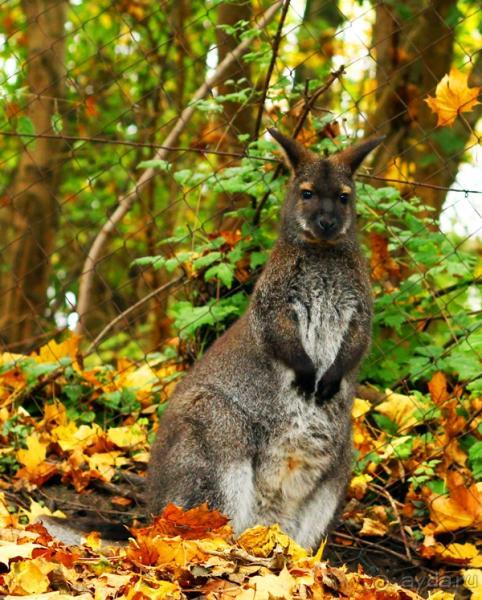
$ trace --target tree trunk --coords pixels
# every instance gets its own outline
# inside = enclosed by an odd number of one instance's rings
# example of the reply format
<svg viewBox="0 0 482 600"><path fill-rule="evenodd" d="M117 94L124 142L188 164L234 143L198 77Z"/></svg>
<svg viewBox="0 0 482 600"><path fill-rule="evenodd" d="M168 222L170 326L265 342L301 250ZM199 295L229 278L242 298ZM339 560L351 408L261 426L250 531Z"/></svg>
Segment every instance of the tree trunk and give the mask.
<svg viewBox="0 0 482 600"><path fill-rule="evenodd" d="M434 95L434 87L450 69L453 60L454 38L454 28L447 23L451 11L456 5L456 0L435 0L421 10L415 0L411 0L404 5L413 14L407 22L398 14L394 5L387 3L378 4L376 10L376 22L374 28L374 41L377 69L376 73L377 85L375 109L368 117L366 134L384 133L387 137L374 158L375 174L440 186L448 186L453 182L463 155L463 150L471 135L476 113L469 114L465 123L459 118L454 128L437 128L435 116L424 101L429 94ZM444 190L408 186L404 193L419 196L426 205L436 209L429 213L434 219L438 219L446 194ZM473 84L480 76L480 55L472 71Z"/></svg>
<svg viewBox="0 0 482 600"><path fill-rule="evenodd" d="M303 17L303 22L298 34L298 41L299 51L306 57L295 70L295 83L303 83L313 80L323 81L328 75L332 66L332 57L336 53L335 46L337 42L335 36L337 28L342 24L345 19L344 15L338 8L338 0L333 0L329 2L325 0L307 0ZM324 104L329 106L331 95L330 91L322 97Z"/></svg>
<svg viewBox="0 0 482 600"><path fill-rule="evenodd" d="M210 123L209 127L219 129L213 136L208 133L207 137L218 141L218 148L227 151L239 148L238 135L243 134L252 134L254 125L252 104L229 101L225 101L222 116L215 124ZM252 22L252 9L251 0L243 0L236 3L221 3L218 8L218 25L228 25L233 26L242 21ZM235 81L234 85L221 84L218 89L220 94L228 94L250 86L251 76L251 67L240 58L238 61L234 62L227 74L226 80ZM225 218L223 213L234 209L245 203L247 198L241 194L235 194L221 193L218 198L216 207L217 216L215 220L220 229L231 229L237 227L237 220ZM219 63L240 43L236 35L231 35L219 27L216 33ZM229 161L220 159L220 166ZM238 81L245 80L237 86Z"/></svg>
<svg viewBox="0 0 482 600"><path fill-rule="evenodd" d="M47 291L50 269L50 258L53 251L59 213L57 198L60 179L60 155L62 148L62 140L38 138L25 143L13 184L9 191L11 231L7 233L7 239L12 240L2 258L4 272L1 282L0 303L0 333L3 343L14 345L17 350L30 346L30 342L45 331L44 315L47 303ZM22 6L27 22L27 81L30 94L27 115L33 123L36 133L52 134L52 117L58 110L58 100L64 97L65 72L64 63L64 27L67 3L56 0L22 0Z"/></svg>

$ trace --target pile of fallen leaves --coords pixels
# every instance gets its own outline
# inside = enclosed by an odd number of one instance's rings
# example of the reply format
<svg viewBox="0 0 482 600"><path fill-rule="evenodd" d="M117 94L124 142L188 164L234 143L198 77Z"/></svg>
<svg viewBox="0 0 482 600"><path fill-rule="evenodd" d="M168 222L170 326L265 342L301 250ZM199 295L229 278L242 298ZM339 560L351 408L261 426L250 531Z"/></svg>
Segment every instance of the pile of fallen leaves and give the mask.
<svg viewBox="0 0 482 600"><path fill-rule="evenodd" d="M123 478L130 474L142 482L151 439L176 379L182 375L183 366L162 356L152 356L140 365L123 359L114 367L84 363L75 335L61 343L51 342L30 356L0 354L0 544L0 594L23 595L42 592L41 598L170 598L204 595L210 597L289 598L293 597L414 598L418 596L354 566L353 572L323 562L321 551L313 557L275 526L250 529L235 540L225 517L204 507L185 512L172 506L151 526L131 529L133 537L126 547L102 548L96 535L87 536L82 546L68 547L51 537L35 520L42 514L70 514L57 489L70 489L74 498L85 498L96 508L101 492L108 495L106 516L132 523L136 498L122 487ZM342 523L329 542L325 555L333 549L385 552L403 568L427 570L431 578L431 589L465 587L476 598L482 598L482 559L480 537L482 521L482 401L438 372L429 383L427 390L403 394L361 386L353 408L355 456L354 474ZM431 597L443 600L455 597L447 591L432 592Z"/></svg>
<svg viewBox="0 0 482 600"><path fill-rule="evenodd" d="M0 535L0 563L8 572L0 576L0 592L8 594L5 598L29 594L43 594L39 598L67 598L98 599L118 598L133 600L173 599L201 595L208 598L236 598L246 600L278 598L366 598L415 599L421 596L376 578L332 567L321 561L323 547L313 556L294 542L275 525L269 527L259 526L247 530L235 541L226 518L216 511L209 511L205 505L185 512L171 504L152 526L133 532L133 537L126 547L101 547L99 539L94 535L87 536L82 546L68 547L52 538L41 524L28 525L25 529L4 529Z"/></svg>

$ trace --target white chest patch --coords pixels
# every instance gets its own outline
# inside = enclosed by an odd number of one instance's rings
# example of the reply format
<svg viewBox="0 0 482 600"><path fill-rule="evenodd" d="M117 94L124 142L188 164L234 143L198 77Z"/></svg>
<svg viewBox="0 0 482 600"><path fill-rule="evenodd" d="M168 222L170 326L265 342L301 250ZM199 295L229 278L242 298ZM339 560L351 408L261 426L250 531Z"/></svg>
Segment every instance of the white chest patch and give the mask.
<svg viewBox="0 0 482 600"><path fill-rule="evenodd" d="M302 302L298 300L293 301L293 308L297 316L301 341L306 352L313 362L317 369L317 381L334 361L339 351L350 321L356 309L356 298L347 294L342 298L339 294L326 292L314 291L307 302Z"/></svg>

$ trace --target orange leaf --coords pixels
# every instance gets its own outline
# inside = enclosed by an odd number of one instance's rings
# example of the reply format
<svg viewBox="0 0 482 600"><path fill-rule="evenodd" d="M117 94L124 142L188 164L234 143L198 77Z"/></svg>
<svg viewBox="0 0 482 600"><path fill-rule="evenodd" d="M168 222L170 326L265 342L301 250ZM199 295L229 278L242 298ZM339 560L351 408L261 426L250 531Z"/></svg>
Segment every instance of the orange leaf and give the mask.
<svg viewBox="0 0 482 600"><path fill-rule="evenodd" d="M463 112L470 112L480 102L477 100L481 87L475 87L469 88L467 83L468 77L453 67L449 74L445 75L436 87L436 93L434 98L429 97L424 100L438 117L437 126L445 126L452 125L458 115Z"/></svg>
<svg viewBox="0 0 482 600"><path fill-rule="evenodd" d="M98 110L95 97L92 95L88 95L85 99L85 104L86 112L89 117L96 117L98 114Z"/></svg>
<svg viewBox="0 0 482 600"><path fill-rule="evenodd" d="M432 401L439 406L449 399L449 395L447 389L447 381L445 375L440 371L435 373L428 384L428 387Z"/></svg>
<svg viewBox="0 0 482 600"><path fill-rule="evenodd" d="M456 472L449 472L447 478L447 484L449 491L449 495L442 495L428 494L428 506L430 513L431 519L435 526L434 533L439 533L458 530L467 527L474 527L482 531L482 486L475 484L467 486L462 476Z"/></svg>
<svg viewBox="0 0 482 600"><path fill-rule="evenodd" d="M231 535L231 528L226 526L228 519L217 510L210 511L206 502L198 507L185 511L181 508L171 503L166 506L160 517L156 517L151 527L135 530L136 534L146 535L179 536L184 539L200 539L208 537L221 537L226 538Z"/></svg>
<svg viewBox="0 0 482 600"><path fill-rule="evenodd" d="M390 256L388 248L388 238L381 234L375 232L371 232L369 238L371 252L370 263L372 278L376 281L382 281L390 279L400 280L400 268L393 258Z"/></svg>
<svg viewBox="0 0 482 600"><path fill-rule="evenodd" d="M113 496L115 497L111 498L111 503L120 506L128 506L132 503L132 499L120 496Z"/></svg>

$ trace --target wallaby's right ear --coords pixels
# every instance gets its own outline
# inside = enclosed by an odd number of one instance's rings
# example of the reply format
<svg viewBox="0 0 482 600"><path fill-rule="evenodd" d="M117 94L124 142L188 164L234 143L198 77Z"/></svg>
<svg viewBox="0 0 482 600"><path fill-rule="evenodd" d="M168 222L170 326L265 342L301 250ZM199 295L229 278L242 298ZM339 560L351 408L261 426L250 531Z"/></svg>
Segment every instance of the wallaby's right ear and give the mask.
<svg viewBox="0 0 482 600"><path fill-rule="evenodd" d="M286 137L277 130L273 128L268 128L268 132L273 136L280 145L283 151L285 157L285 161L287 165L292 171L296 171L300 166L302 164L308 162L313 159L313 154L299 142L294 139Z"/></svg>

